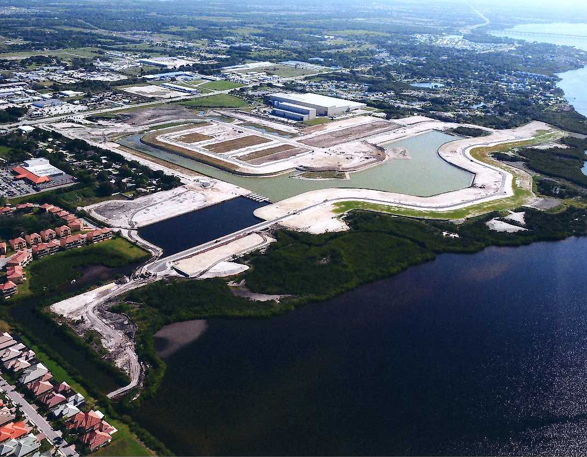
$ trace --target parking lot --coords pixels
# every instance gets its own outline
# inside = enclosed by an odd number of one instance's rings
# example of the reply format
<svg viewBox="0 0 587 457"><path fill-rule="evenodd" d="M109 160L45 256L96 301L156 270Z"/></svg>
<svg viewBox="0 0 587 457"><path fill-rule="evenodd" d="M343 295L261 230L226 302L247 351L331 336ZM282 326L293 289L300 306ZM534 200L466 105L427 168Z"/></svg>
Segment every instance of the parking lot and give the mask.
<svg viewBox="0 0 587 457"><path fill-rule="evenodd" d="M11 168L0 168L0 196L11 198L37 193L33 186L22 180L15 180Z"/></svg>

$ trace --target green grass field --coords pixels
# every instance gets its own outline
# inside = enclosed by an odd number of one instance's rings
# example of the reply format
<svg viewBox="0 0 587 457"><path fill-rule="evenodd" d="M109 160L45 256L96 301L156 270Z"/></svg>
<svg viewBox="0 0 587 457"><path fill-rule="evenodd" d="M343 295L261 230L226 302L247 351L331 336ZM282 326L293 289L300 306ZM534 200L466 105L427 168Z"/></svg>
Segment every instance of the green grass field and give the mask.
<svg viewBox="0 0 587 457"><path fill-rule="evenodd" d="M19 294L12 298L11 302L21 300L35 294L43 294L57 292L73 281L81 277L83 268L93 265L102 265L106 267L114 268L147 260L150 255L124 238L116 238L111 240L85 247L62 252L34 261L26 268L27 280L19 287Z"/></svg>
<svg viewBox="0 0 587 457"><path fill-rule="evenodd" d="M226 94L220 94L216 95L198 98L180 103L183 105L192 108L240 108L248 106L247 102L237 97Z"/></svg>
<svg viewBox="0 0 587 457"><path fill-rule="evenodd" d="M220 91L233 89L238 88L244 85L230 81L218 80L220 81L213 81L197 86L200 90L204 89L214 91Z"/></svg>

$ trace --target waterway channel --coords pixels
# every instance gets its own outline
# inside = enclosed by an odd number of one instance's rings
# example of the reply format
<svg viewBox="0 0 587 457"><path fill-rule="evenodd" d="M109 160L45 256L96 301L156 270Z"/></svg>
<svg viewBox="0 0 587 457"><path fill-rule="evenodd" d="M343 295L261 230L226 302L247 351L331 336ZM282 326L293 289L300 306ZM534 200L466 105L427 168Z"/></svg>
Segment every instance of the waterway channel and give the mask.
<svg viewBox="0 0 587 457"><path fill-rule="evenodd" d="M205 243L255 224L262 221L253 215L254 210L266 204L256 202L244 197L239 197L218 204L143 227L139 231L140 237L162 248L165 257Z"/></svg>
<svg viewBox="0 0 587 457"><path fill-rule="evenodd" d="M176 154L164 151L140 142L141 135L130 136L118 141L123 145L153 156L215 178L235 184L267 197L275 202L312 190L330 188L364 188L422 196L429 196L465 188L471 185L473 175L444 161L438 154L439 147L448 142L459 139L445 133L435 131L389 144L385 147L398 147L407 149L411 160L393 160L357 173L351 173L351 180L305 180L292 178L293 174L265 178L237 176L233 174Z"/></svg>
<svg viewBox="0 0 587 457"><path fill-rule="evenodd" d="M139 421L180 455L582 455L587 434L587 284L583 276L587 266L587 237L552 243L540 243L518 248L491 248L474 255L442 255L432 262L408 270L398 276L360 288L323 303L308 305L284 316L266 320L236 320L210 319L199 337L165 359L168 368L158 396L140 405ZM161 349L170 342L157 341Z"/></svg>

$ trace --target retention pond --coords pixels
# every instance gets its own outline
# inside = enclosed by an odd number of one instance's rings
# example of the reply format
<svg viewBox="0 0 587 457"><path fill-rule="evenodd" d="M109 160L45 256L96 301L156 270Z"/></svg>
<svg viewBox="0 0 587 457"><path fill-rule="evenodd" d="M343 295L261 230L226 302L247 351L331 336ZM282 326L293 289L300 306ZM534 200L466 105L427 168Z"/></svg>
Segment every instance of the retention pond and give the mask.
<svg viewBox="0 0 587 457"><path fill-rule="evenodd" d="M123 145L186 168L242 187L264 196L275 202L313 190L329 188L364 188L422 196L429 196L465 188L471 185L473 175L444 161L438 154L438 149L444 144L459 138L440 132L434 131L411 138L385 145L389 148L397 147L406 149L411 160L393 160L360 172L350 174L351 180L313 180L293 179L295 173L267 178L237 176L231 173L204 164L183 156L164 151L140 142L141 135L130 136L118 141Z"/></svg>

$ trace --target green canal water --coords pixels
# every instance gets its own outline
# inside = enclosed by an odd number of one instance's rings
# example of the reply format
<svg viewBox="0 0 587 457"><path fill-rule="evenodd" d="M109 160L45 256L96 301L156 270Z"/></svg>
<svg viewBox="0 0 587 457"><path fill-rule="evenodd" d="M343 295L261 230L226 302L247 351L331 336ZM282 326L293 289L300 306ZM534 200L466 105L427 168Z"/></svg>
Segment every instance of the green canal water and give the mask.
<svg viewBox="0 0 587 457"><path fill-rule="evenodd" d="M432 131L415 137L387 144L385 147L401 147L407 149L412 160L393 160L376 167L350 174L351 180L305 180L293 178L295 173L273 177L245 177L236 175L176 154L172 153L141 143L141 135L133 135L120 140L120 144L211 177L235 184L267 197L272 201L278 201L313 190L332 188L363 188L421 196L429 196L465 188L471 185L474 175L450 164L442 159L438 154L439 147L448 142L455 141L456 137L437 131Z"/></svg>

